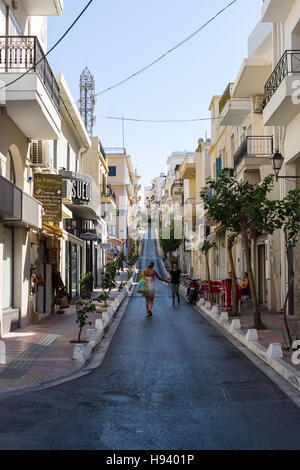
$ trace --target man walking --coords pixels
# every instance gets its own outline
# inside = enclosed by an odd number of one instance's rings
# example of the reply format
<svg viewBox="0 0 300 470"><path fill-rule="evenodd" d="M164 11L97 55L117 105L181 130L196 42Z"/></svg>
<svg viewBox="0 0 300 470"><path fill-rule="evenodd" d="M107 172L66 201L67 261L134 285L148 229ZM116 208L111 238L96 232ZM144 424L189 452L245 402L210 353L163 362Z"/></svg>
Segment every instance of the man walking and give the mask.
<svg viewBox="0 0 300 470"><path fill-rule="evenodd" d="M169 281L171 282L172 296L172 301L173 307L175 304L175 295L177 295L178 303L179 305L180 301L179 290L181 271L178 268L178 267L177 263L173 263L172 268L170 272L170 276Z"/></svg>

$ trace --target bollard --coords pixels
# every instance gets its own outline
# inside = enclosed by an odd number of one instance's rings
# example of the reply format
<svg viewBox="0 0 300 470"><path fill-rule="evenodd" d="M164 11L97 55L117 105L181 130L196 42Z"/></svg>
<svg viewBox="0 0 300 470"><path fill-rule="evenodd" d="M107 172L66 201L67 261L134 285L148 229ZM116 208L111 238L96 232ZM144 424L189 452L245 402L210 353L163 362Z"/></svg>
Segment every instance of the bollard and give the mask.
<svg viewBox="0 0 300 470"><path fill-rule="evenodd" d="M222 312L220 316L220 320L226 322L224 321L229 321L228 313L226 312Z"/></svg>
<svg viewBox="0 0 300 470"><path fill-rule="evenodd" d="M205 308L209 310L212 308L211 303L207 301L204 305Z"/></svg>
<svg viewBox="0 0 300 470"><path fill-rule="evenodd" d="M85 352L85 348L83 344L76 344L74 345L73 354L73 360L75 360L79 362L84 362L86 358Z"/></svg>
<svg viewBox="0 0 300 470"><path fill-rule="evenodd" d="M279 359L283 357L283 355L282 348L280 343L271 343L267 351L267 357L270 359Z"/></svg>
<svg viewBox="0 0 300 470"><path fill-rule="evenodd" d="M233 331L237 331L241 329L241 324L239 319L234 319L231 324L231 330Z"/></svg>
<svg viewBox="0 0 300 470"><path fill-rule="evenodd" d="M219 314L219 307L216 305L212 307L212 313L215 314Z"/></svg>
<svg viewBox="0 0 300 470"><path fill-rule="evenodd" d="M0 341L0 364L4 365L5 363L6 365L6 345L4 341Z"/></svg>
<svg viewBox="0 0 300 470"><path fill-rule="evenodd" d="M101 319L96 319L95 323L95 327L96 331L98 331L102 332L104 328L103 320Z"/></svg>
<svg viewBox="0 0 300 470"><path fill-rule="evenodd" d="M256 329L248 329L246 336L246 342L249 342L258 341L258 334Z"/></svg>
<svg viewBox="0 0 300 470"><path fill-rule="evenodd" d="M109 321L109 317L107 312L102 312L102 319L104 326L105 327L106 327Z"/></svg>

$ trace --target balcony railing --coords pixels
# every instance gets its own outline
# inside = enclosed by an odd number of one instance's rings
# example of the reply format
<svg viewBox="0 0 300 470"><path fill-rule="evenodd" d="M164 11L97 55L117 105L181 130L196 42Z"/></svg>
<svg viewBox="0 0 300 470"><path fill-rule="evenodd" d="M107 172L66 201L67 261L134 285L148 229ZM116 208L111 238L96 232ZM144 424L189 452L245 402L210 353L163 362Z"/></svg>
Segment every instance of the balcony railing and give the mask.
<svg viewBox="0 0 300 470"><path fill-rule="evenodd" d="M110 184L108 184L103 187L103 189L101 195L105 197L111 197L116 203L116 196L115 192Z"/></svg>
<svg viewBox="0 0 300 470"><path fill-rule="evenodd" d="M296 50L292 51L287 50L283 55L272 73L272 74L265 86L265 99L267 104L275 93L286 76L293 74L300 74L300 50Z"/></svg>
<svg viewBox="0 0 300 470"><path fill-rule="evenodd" d="M273 153L273 136L249 136L246 137L234 156L234 168L236 168L242 160L243 158L248 157L271 157Z"/></svg>
<svg viewBox="0 0 300 470"><path fill-rule="evenodd" d="M118 154L122 155L126 155L126 148L104 148L104 150L107 156L107 154L115 155L114 154L120 155Z"/></svg>
<svg viewBox="0 0 300 470"><path fill-rule="evenodd" d="M49 64L46 58L43 58L44 54L43 50L36 36L0 36L0 72L11 73L22 73L30 71L38 73L46 88L52 100L58 111L60 110L60 90Z"/></svg>
<svg viewBox="0 0 300 470"><path fill-rule="evenodd" d="M229 83L220 100L219 105L219 113L220 115L225 106L227 102L227 101L231 99L231 94L234 83Z"/></svg>

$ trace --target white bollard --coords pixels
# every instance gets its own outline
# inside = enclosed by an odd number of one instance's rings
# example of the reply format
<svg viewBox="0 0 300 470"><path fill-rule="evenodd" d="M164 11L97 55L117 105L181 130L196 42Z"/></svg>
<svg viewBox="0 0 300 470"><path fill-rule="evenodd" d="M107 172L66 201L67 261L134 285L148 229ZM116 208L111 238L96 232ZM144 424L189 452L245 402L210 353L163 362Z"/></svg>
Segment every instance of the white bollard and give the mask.
<svg viewBox="0 0 300 470"><path fill-rule="evenodd" d="M231 324L231 330L233 331L237 331L241 329L241 324L239 319L234 319Z"/></svg>
<svg viewBox="0 0 300 470"><path fill-rule="evenodd" d="M293 341L292 345L292 349L294 350L298 350L296 349L300 348L300 340L296 340L294 341Z"/></svg>
<svg viewBox="0 0 300 470"><path fill-rule="evenodd" d="M99 336L99 332L94 329L89 329L87 330L87 334L86 336L88 340L88 341L93 342L97 342Z"/></svg>
<svg viewBox="0 0 300 470"><path fill-rule="evenodd" d="M109 321L109 317L107 312L102 312L102 319L104 326L105 327L106 327Z"/></svg>
<svg viewBox="0 0 300 470"><path fill-rule="evenodd" d="M4 341L0 341L0 364L4 365L5 363L6 365L6 346Z"/></svg>
<svg viewBox="0 0 300 470"><path fill-rule="evenodd" d="M222 312L220 316L220 320L226 322L224 321L229 321L228 313L226 312Z"/></svg>
<svg viewBox="0 0 300 470"><path fill-rule="evenodd" d="M110 319L114 314L114 310L113 307L108 307L107 309L107 313Z"/></svg>
<svg viewBox="0 0 300 470"><path fill-rule="evenodd" d="M96 331L98 331L102 332L104 328L103 321L102 319L96 319L95 323L95 327Z"/></svg>
<svg viewBox="0 0 300 470"><path fill-rule="evenodd" d="M219 314L219 307L217 306L213 306L212 309L212 314Z"/></svg>
<svg viewBox="0 0 300 470"><path fill-rule="evenodd" d="M200 306L203 306L205 303L205 299L204 298L200 298L198 302Z"/></svg>
<svg viewBox="0 0 300 470"><path fill-rule="evenodd" d="M283 357L283 355L282 348L280 343L271 343L267 351L267 357L270 359L279 359Z"/></svg>
<svg viewBox="0 0 300 470"><path fill-rule="evenodd" d="M211 303L207 301L204 305L205 308L209 310L210 310L212 306L211 307Z"/></svg>
<svg viewBox="0 0 300 470"><path fill-rule="evenodd" d="M258 341L258 334L256 329L248 329L246 336L246 342L249 342Z"/></svg>
<svg viewBox="0 0 300 470"><path fill-rule="evenodd" d="M75 360L79 362L84 362L86 358L85 349L84 345L82 344L78 344L78 343L74 345L73 354L73 360Z"/></svg>

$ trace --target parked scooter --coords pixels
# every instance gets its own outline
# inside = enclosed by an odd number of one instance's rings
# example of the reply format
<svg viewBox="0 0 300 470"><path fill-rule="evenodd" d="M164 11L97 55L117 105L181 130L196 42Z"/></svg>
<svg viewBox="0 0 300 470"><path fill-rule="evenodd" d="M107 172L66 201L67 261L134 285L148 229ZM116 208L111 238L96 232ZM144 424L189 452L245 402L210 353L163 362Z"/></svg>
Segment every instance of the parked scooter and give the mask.
<svg viewBox="0 0 300 470"><path fill-rule="evenodd" d="M197 298L199 291L199 282L198 284L199 279L191 279L190 277L190 281L191 281L187 291L187 298L190 305L192 305L197 302Z"/></svg>

